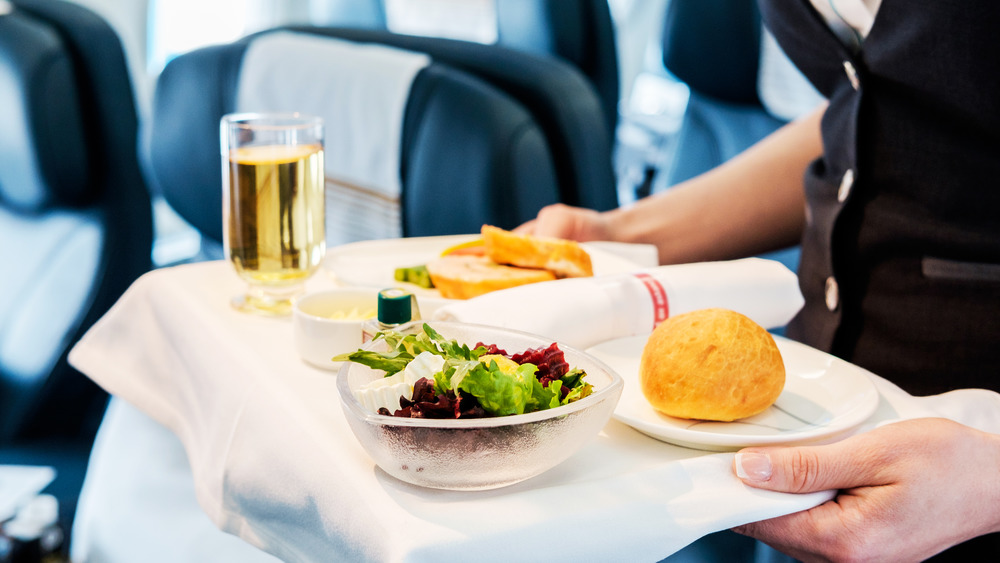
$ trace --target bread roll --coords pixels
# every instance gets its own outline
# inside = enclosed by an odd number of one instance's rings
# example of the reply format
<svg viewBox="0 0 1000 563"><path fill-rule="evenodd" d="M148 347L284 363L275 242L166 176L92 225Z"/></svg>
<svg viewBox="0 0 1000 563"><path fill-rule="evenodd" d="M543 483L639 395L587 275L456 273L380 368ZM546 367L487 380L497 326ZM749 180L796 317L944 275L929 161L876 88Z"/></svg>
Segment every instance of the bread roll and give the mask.
<svg viewBox="0 0 1000 563"><path fill-rule="evenodd" d="M653 331L642 353L639 373L641 390L646 398L657 411L673 417L719 421L730 421L752 416L765 410L776 401L784 388L785 370L781 355L773 338L765 329L744 315L725 309L703 309L668 318Z"/></svg>
<svg viewBox="0 0 1000 563"><path fill-rule="evenodd" d="M486 255L497 264L507 264L520 267L542 269L550 271L558 278L575 277L588 277L594 275L590 255L576 241L518 234L485 224L481 229Z"/></svg>
<svg viewBox="0 0 1000 563"><path fill-rule="evenodd" d="M426 266L433 284L445 298L458 299L467 299L489 292L525 284L555 280L555 275L550 271L511 267L495 263L486 256L464 255L453 254L428 262Z"/></svg>

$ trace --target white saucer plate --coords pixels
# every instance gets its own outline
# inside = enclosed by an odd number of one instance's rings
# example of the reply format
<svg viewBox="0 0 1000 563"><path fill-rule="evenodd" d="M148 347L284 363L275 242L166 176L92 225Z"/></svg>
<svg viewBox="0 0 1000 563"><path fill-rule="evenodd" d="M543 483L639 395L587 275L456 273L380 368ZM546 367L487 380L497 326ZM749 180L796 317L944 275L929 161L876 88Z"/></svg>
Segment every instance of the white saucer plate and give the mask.
<svg viewBox="0 0 1000 563"><path fill-rule="evenodd" d="M614 418L656 439L678 445L702 450L725 451L760 445L793 445L829 440L858 426L873 414L879 404L879 395L866 370L803 344L780 337L774 337L786 366L786 383L783 391L775 403L764 412L752 417L732 422L697 421L670 417L655 411L640 391L638 376L640 359L647 335L613 340L589 348L587 352L608 364L623 377L625 384L622 396L615 410Z"/></svg>

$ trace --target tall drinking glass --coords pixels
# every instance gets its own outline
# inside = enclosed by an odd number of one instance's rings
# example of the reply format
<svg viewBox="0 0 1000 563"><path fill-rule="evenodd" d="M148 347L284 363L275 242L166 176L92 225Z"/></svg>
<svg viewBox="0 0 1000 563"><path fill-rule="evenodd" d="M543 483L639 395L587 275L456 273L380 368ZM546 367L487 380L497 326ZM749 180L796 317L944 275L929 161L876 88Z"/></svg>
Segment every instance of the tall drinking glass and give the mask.
<svg viewBox="0 0 1000 563"><path fill-rule="evenodd" d="M317 270L325 252L325 214L323 124L321 118L297 114L241 114L225 115L221 122L221 139L223 174L223 231L225 252L238 274L249 286L246 293L233 298L232 303L238 310L271 315L290 314L292 298L303 290L305 281Z"/></svg>

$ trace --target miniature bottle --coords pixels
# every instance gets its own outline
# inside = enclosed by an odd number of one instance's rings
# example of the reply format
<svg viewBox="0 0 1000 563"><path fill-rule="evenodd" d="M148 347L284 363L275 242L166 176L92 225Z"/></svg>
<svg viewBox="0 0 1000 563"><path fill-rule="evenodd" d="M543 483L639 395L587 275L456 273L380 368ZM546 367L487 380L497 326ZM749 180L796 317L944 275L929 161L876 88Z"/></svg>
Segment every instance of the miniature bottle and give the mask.
<svg viewBox="0 0 1000 563"><path fill-rule="evenodd" d="M377 317L366 321L362 325L362 342L367 342L373 339L377 333L386 330L390 330L409 322L421 319L415 295L403 289L397 288L388 288L380 291L377 297Z"/></svg>

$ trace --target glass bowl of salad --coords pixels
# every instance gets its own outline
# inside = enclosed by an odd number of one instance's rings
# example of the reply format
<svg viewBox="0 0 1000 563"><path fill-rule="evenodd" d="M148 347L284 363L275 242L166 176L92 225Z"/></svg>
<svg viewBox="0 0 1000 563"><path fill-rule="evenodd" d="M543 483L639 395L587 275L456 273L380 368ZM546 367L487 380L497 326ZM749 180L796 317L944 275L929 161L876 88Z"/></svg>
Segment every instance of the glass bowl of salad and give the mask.
<svg viewBox="0 0 1000 563"><path fill-rule="evenodd" d="M593 438L607 423L622 392L623 379L602 362L582 352L535 335L496 327L444 321L416 322L380 334L356 352L334 358L345 362L339 371L337 385L345 415L358 440L377 465L389 475L415 485L447 490L486 490L510 485L530 478L560 464Z"/></svg>

